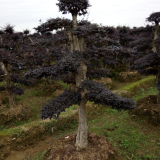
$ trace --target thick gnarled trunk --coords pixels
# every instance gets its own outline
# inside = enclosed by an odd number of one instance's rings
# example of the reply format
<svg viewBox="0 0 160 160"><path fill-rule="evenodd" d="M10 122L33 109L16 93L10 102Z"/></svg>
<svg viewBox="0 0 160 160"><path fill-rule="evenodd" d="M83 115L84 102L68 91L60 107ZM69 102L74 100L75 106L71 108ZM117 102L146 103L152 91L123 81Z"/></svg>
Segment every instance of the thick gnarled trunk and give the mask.
<svg viewBox="0 0 160 160"><path fill-rule="evenodd" d="M85 95L87 92L87 91L84 87L81 92L81 97L82 99L78 105L79 105L78 109L79 117L79 124L77 133L76 142L75 146L77 147L77 151L78 151L87 147L88 143L87 126L86 109L86 104L87 100L85 99ZM68 33L70 44L70 51L79 51L83 52L85 49L85 45L83 37L77 38L78 37L74 35L70 32L72 31L68 31ZM82 61L78 69L78 73L76 75L76 87L79 87L83 80L84 81L86 79L87 67L87 65ZM76 29L77 25L77 15L72 15L73 21L73 29Z"/></svg>
<svg viewBox="0 0 160 160"><path fill-rule="evenodd" d="M80 101L78 110L79 116L79 123L77 135L76 140L76 144L77 150L80 150L86 148L88 144L88 140L87 129L88 127L87 126L86 109L86 104L87 100L85 99L85 95L87 92L88 91L84 88L81 92L81 96L82 100ZM80 86L81 82L86 79L87 66L86 65L83 61L79 67L78 74L77 72L76 79L76 87Z"/></svg>
<svg viewBox="0 0 160 160"><path fill-rule="evenodd" d="M87 127L88 129L87 125L86 112L86 101L85 99L80 102L78 110L79 114L79 123L76 139L76 144L75 144L77 151L82 150L80 149L85 149L88 145L88 140Z"/></svg>

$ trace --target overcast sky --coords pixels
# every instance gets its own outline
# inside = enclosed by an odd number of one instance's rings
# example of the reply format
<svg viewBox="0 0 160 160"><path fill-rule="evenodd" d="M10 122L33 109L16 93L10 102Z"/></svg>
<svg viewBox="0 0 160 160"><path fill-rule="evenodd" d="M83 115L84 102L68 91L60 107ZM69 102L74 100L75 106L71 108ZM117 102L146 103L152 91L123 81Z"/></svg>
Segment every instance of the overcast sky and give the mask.
<svg viewBox="0 0 160 160"><path fill-rule="evenodd" d="M123 25L132 27L136 26L137 27L144 26L147 24L146 19L151 13L156 12L160 12L160 0L90 0L91 7L88 8L89 15L84 17L79 15L78 20L83 19L81 18L87 19L93 23L96 23L104 25L113 26ZM39 26L40 24L39 20L41 19L42 23L46 22L46 20L50 18L63 17L71 19L71 14L62 14L59 10L58 6L55 4L59 1L55 0L0 0L0 27L4 27L8 23L15 26L15 31L22 31L25 29L29 29L33 33L36 31L32 28Z"/></svg>

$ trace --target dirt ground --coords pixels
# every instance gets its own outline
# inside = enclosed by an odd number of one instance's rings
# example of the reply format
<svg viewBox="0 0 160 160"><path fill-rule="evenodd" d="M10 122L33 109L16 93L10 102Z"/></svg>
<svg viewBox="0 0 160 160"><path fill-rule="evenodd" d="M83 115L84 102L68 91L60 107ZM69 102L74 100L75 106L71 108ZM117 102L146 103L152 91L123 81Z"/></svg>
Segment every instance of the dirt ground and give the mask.
<svg viewBox="0 0 160 160"><path fill-rule="evenodd" d="M89 143L87 149L80 151L76 151L75 143L76 137L76 132L74 133L68 137L67 135L62 137L61 139L58 139L58 141L55 141L56 145L53 144L50 151L50 155L46 156L47 160L69 160L115 160L120 159L119 155L118 154L114 149L111 144L106 140L108 139L101 136L99 136L91 132L88 132L88 139Z"/></svg>
<svg viewBox="0 0 160 160"><path fill-rule="evenodd" d="M15 120L19 121L29 119L27 118L31 117L31 112L30 108L27 104L20 102L22 103L17 104L14 108L9 108L9 107L5 105L1 105L0 108L0 125L7 125L13 122L13 121L17 121Z"/></svg>
<svg viewBox="0 0 160 160"><path fill-rule="evenodd" d="M44 135L44 130L46 129L39 127L34 127L27 131L24 135L24 137L7 136L1 139L0 140L0 148L4 150L0 150L0 160L29 160L33 158L37 154L47 149L47 152L42 160L70 160L98 160L124 160L120 156L114 149L111 144L106 140L108 139L90 132L88 132L88 139L89 143L87 149L80 152L76 151L75 143L76 137L76 133L70 134L71 135L66 135L60 138L56 138L52 135ZM133 118L137 116L142 118L146 120L150 124L155 126L160 125L160 105L156 103L156 96L151 95L147 97L140 99L137 104L139 106L135 110L130 112ZM12 119L12 120L16 120L11 116L10 117L11 119L8 121L8 115L13 115L17 118L25 117L21 113L28 115L29 111L27 106L22 108L20 104L16 110L16 113L12 112L12 110L7 110L3 112L3 116L0 115L0 118L3 123L6 118L8 122ZM58 85L59 88L55 94L59 95L61 90L60 91L61 86ZM0 110L5 108L2 103ZM46 97L49 93L44 93ZM44 90L49 89L48 87ZM5 117L4 113L7 115ZM4 99L5 95L2 99ZM68 136L68 138L64 138Z"/></svg>
<svg viewBox="0 0 160 160"><path fill-rule="evenodd" d="M38 144L38 142L44 139L43 134L44 136L44 131L45 129L39 126L35 126L25 132L23 131L21 134L21 138L20 136L15 134L16 135L5 136L1 137L0 140L0 160L6 160L6 157L9 160L11 160L13 156L14 159L15 160L21 160L17 158L18 154L15 155L15 157L11 154L15 152L13 151L19 152L20 156L24 154L24 150L27 148L28 151L28 147L33 147L33 146ZM12 155L11 158L10 155L11 155ZM21 158L22 159L23 155ZM9 156L9 159L8 157Z"/></svg>
<svg viewBox="0 0 160 160"><path fill-rule="evenodd" d="M5 159L6 160L20 160L30 158L32 159L36 154L42 152L46 149L47 151L43 158L43 160L116 160L121 159L120 155L116 152L112 146L107 140L108 139L90 132L88 132L88 139L89 143L87 149L80 151L81 152L76 151L75 143L76 137L76 132L67 136L69 135L66 135L60 138L56 139L51 136L48 137L44 140L39 142L35 147L33 146L29 146L26 150L22 151L12 151L12 154Z"/></svg>
<svg viewBox="0 0 160 160"><path fill-rule="evenodd" d="M132 117L136 117L136 116L141 118L142 119L146 120L147 122L155 126L160 126L160 104L157 104L157 96L155 95L150 95L147 97L145 97L141 99L137 102L137 107L136 109L129 112L132 116Z"/></svg>

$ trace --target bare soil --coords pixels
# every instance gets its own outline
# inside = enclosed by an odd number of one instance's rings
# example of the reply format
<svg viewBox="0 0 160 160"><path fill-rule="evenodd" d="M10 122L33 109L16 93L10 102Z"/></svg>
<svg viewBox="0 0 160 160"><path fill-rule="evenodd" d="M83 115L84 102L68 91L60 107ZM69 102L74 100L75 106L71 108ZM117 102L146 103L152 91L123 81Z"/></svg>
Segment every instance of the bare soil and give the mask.
<svg viewBox="0 0 160 160"><path fill-rule="evenodd" d="M19 137L19 136L15 134L16 135L7 136L0 138L0 149L1 147L0 154L0 160L5 160L12 152L10 151L19 151L23 152L29 145L31 146L36 144L45 137L43 137L44 131L45 129L40 126L35 126L24 132L24 131L20 134L23 136Z"/></svg>
<svg viewBox="0 0 160 160"><path fill-rule="evenodd" d="M31 111L29 106L23 102L24 103L21 103L12 108L9 108L9 107L5 105L1 105L0 108L0 125L7 125L13 122L14 121L19 121L29 119L27 118L31 117Z"/></svg>
<svg viewBox="0 0 160 160"><path fill-rule="evenodd" d="M61 138L57 140L53 143L49 153L44 157L44 159L49 160L90 160L115 160L120 159L120 156L115 150L112 146L107 140L108 139L101 136L99 136L91 132L88 132L88 142L89 142L88 146L85 150L77 151L75 146L76 136L76 132L71 135L66 135Z"/></svg>
<svg viewBox="0 0 160 160"><path fill-rule="evenodd" d="M140 117L140 118L145 120L149 123L155 126L160 126L160 104L157 104L157 96L155 95L150 95L147 97L145 97L141 99L137 102L137 107L136 109L129 112L132 116L132 117L136 117L136 116Z"/></svg>
<svg viewBox="0 0 160 160"><path fill-rule="evenodd" d="M136 71L132 71L134 72L120 72L118 76L117 75L117 80L119 80L121 82L126 82L124 83L128 82L132 82L137 81L143 78L144 78L144 76L140 74Z"/></svg>

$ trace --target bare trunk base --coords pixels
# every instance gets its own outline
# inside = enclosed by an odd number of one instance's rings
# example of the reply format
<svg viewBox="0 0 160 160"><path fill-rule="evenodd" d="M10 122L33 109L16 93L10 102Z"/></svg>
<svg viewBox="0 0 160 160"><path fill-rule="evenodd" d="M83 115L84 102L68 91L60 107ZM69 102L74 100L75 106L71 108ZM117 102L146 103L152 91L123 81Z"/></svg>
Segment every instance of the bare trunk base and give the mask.
<svg viewBox="0 0 160 160"><path fill-rule="evenodd" d="M11 93L9 93L9 105L10 107L14 107L15 105L15 95Z"/></svg>
<svg viewBox="0 0 160 160"><path fill-rule="evenodd" d="M86 109L86 105L85 105L87 101L85 98L85 95L87 92L86 88L83 88L82 92L81 90L81 96L82 100L80 101L78 110L79 116L79 123L75 146L77 147L77 151L78 151L87 147L88 143L87 130L87 126ZM83 80L84 81L86 78L87 67L86 64L83 62L82 62L79 67L78 72L76 76L76 87L79 87Z"/></svg>
<svg viewBox="0 0 160 160"><path fill-rule="evenodd" d="M129 72L130 72L130 62L127 62L126 65L126 71Z"/></svg>
<svg viewBox="0 0 160 160"><path fill-rule="evenodd" d="M77 148L76 147L77 151L78 151L82 149L85 149L88 145L88 141L87 128L87 124L86 111L86 107L85 103L86 105L86 101L85 99L81 101L79 107L79 125L76 139L76 143L75 145Z"/></svg>

